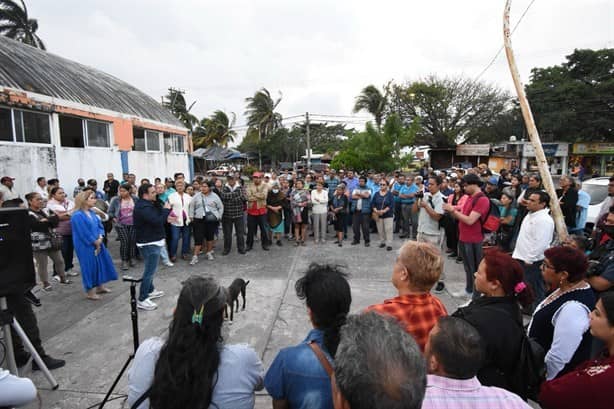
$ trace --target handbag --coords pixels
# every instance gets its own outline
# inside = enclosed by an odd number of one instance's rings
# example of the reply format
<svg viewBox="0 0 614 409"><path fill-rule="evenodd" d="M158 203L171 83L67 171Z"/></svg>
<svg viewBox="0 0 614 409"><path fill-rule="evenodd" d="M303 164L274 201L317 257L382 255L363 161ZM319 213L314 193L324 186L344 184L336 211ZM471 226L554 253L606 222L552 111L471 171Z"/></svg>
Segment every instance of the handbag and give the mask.
<svg viewBox="0 0 614 409"><path fill-rule="evenodd" d="M206 204L203 197L201 196L202 205L203 205L205 212L205 214L204 221L207 222L211 223L218 222L218 218L210 211L206 205Z"/></svg>

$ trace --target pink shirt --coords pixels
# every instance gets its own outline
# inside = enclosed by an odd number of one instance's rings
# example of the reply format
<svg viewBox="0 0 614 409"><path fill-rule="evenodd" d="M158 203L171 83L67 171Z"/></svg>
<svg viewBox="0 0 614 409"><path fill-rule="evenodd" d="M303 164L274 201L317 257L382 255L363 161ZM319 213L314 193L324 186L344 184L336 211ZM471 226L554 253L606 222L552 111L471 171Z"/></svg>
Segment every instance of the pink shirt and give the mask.
<svg viewBox="0 0 614 409"><path fill-rule="evenodd" d="M473 225L469 225L459 220L459 241L467 243L480 243L483 241L482 224L481 219L484 219L490 209L490 201L482 192L477 194L482 196L476 200L475 207L473 205L475 198L475 196L468 197L462 208L462 214L469 215L473 210L481 214L480 218Z"/></svg>
<svg viewBox="0 0 614 409"><path fill-rule="evenodd" d="M513 393L498 387L487 387L482 385L476 377L463 380L450 378L434 375L427 375L427 385L425 397L422 405L422 409L530 409L531 407L518 396Z"/></svg>

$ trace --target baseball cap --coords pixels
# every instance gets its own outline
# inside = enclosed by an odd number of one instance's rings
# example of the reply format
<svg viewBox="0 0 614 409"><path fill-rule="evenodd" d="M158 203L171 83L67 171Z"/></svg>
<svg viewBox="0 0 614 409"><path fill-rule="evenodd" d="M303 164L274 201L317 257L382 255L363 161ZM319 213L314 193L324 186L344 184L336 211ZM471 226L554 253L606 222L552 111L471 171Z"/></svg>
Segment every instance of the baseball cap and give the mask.
<svg viewBox="0 0 614 409"><path fill-rule="evenodd" d="M464 176L463 175L462 181L464 184L469 185L475 185L482 186L483 184L482 180L477 175L473 174L468 174Z"/></svg>
<svg viewBox="0 0 614 409"><path fill-rule="evenodd" d="M495 176L493 176L488 179L487 183L493 185L497 185L498 183L498 178Z"/></svg>
<svg viewBox="0 0 614 409"><path fill-rule="evenodd" d="M263 177L263 173L259 172L254 172L252 175L252 177Z"/></svg>
<svg viewBox="0 0 614 409"><path fill-rule="evenodd" d="M4 183L6 181L10 181L8 180L12 181L16 179L14 178L9 176L5 176L0 179L0 183Z"/></svg>

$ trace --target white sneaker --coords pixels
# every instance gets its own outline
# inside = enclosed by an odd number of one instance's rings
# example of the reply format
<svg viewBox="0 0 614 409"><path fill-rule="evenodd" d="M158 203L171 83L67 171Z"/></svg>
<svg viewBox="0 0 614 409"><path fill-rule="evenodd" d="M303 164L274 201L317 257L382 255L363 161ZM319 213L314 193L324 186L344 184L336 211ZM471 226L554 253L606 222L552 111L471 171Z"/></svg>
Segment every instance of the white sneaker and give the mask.
<svg viewBox="0 0 614 409"><path fill-rule="evenodd" d="M194 255L191 260L189 264L192 265L194 265L198 263L198 260L199 262L198 256Z"/></svg>
<svg viewBox="0 0 614 409"><path fill-rule="evenodd" d="M148 298L149 300L159 298L163 296L164 296L164 292L160 290L154 290L148 294Z"/></svg>
<svg viewBox="0 0 614 409"><path fill-rule="evenodd" d="M142 301L137 301L137 308L140 309L150 311L155 310L158 306L154 303L148 298Z"/></svg>
<svg viewBox="0 0 614 409"><path fill-rule="evenodd" d="M58 275L56 275L52 277L52 279L58 282L61 282L61 277Z"/></svg>
<svg viewBox="0 0 614 409"><path fill-rule="evenodd" d="M214 260L213 252L210 252L206 253L206 256L208 260Z"/></svg>
<svg viewBox="0 0 614 409"><path fill-rule="evenodd" d="M169 261L166 261L162 263L164 264L164 265L168 267L173 267L174 265L175 264Z"/></svg>

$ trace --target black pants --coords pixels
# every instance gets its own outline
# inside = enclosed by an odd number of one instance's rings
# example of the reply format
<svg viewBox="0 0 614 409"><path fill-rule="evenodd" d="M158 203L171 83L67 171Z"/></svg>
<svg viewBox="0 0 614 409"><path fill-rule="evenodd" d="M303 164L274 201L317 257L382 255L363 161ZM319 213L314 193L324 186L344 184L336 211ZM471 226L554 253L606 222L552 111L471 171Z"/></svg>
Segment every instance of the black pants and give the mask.
<svg viewBox="0 0 614 409"><path fill-rule="evenodd" d="M33 313L31 304L30 304L21 293L20 295L10 295L6 297L8 309L21 326L36 350L40 356L46 355L41 342L39 331L35 314ZM15 354L18 355L24 353L24 348L21 340L15 331L11 331Z"/></svg>
<svg viewBox="0 0 614 409"><path fill-rule="evenodd" d="M451 217L446 215L447 220L446 220L445 224L446 244L447 248L457 253L458 247L458 222Z"/></svg>
<svg viewBox="0 0 614 409"><path fill-rule="evenodd" d="M223 219L222 224L223 233L224 237L224 252L230 251L232 245L232 241L233 225L236 235L237 247L239 251L245 251L245 226L244 219L241 215L241 217L230 219Z"/></svg>
<svg viewBox="0 0 614 409"><path fill-rule="evenodd" d="M354 241L356 242L360 241L360 234L362 229L362 232L365 243L370 243L370 227L371 215L368 213L363 214L361 211L355 211L353 215L352 224L354 236Z"/></svg>
<svg viewBox="0 0 614 409"><path fill-rule="evenodd" d="M284 231L285 235L291 234L292 231L293 233L292 224L293 226L292 219L292 210L289 208L285 208L283 209L284 219Z"/></svg>
<svg viewBox="0 0 614 409"><path fill-rule="evenodd" d="M402 206L401 202L394 202L394 211L393 215L394 219L393 230L394 233L398 233L401 229L403 224L402 211Z"/></svg>
<svg viewBox="0 0 614 409"><path fill-rule="evenodd" d="M258 228L260 229L261 237L261 241L262 247L266 247L270 244L269 241L267 231L267 224L266 215L251 215L247 214L247 223L248 227L247 236L247 248L252 248L253 246L254 238L257 233Z"/></svg>

